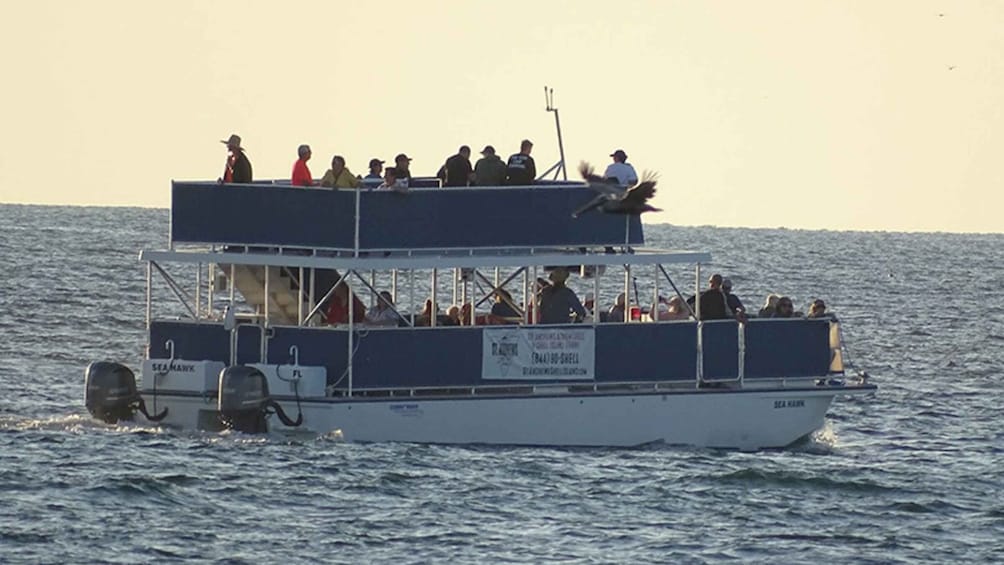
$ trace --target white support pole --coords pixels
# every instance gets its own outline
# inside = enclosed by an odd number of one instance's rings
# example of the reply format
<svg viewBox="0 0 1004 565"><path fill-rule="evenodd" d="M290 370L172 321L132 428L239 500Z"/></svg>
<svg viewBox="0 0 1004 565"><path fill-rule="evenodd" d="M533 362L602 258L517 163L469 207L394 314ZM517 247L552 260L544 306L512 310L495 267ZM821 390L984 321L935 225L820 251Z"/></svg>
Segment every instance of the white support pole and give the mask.
<svg viewBox="0 0 1004 565"><path fill-rule="evenodd" d="M630 275L631 277L630 265L625 265L624 288L624 297L625 295L624 307L622 315L622 322L630 322L631 297L630 290Z"/></svg>
<svg viewBox="0 0 1004 565"><path fill-rule="evenodd" d="M348 280L348 275L355 271L350 270L346 275L344 282L347 291L348 325L348 333L347 342L348 346L347 369L347 382L348 396L352 396L353 386L353 373L354 327L354 295Z"/></svg>
<svg viewBox="0 0 1004 565"><path fill-rule="evenodd" d="M304 314L303 311L304 296L303 289L304 276L305 272L303 267L299 267L298 273L297 296L297 325L302 327Z"/></svg>
<svg viewBox="0 0 1004 565"><path fill-rule="evenodd" d="M696 327L697 333L697 357L695 366L696 368L696 385L699 386L703 378L703 322L701 321L700 302L700 289L701 267L700 263L697 263L695 269L695 305L694 310L697 321Z"/></svg>
<svg viewBox="0 0 1004 565"><path fill-rule="evenodd" d="M594 268L593 291L594 301L592 317L594 326L599 323L601 314L600 309L600 278L602 274L598 264Z"/></svg>
<svg viewBox="0 0 1004 565"><path fill-rule="evenodd" d="M653 274L654 278L653 301L652 306L653 310L650 313L650 317L653 322L658 322L659 314L659 269L660 265L657 264L653 266L654 270Z"/></svg>
<svg viewBox="0 0 1004 565"><path fill-rule="evenodd" d="M194 300L196 321L199 321L201 317L201 296L202 274L202 268L203 264L201 262L197 264L196 279Z"/></svg>
<svg viewBox="0 0 1004 565"><path fill-rule="evenodd" d="M208 318L213 319L214 306L215 284L216 280L215 271L216 263L208 263L207 305L206 312ZM215 253L215 248L213 250Z"/></svg>
<svg viewBox="0 0 1004 565"><path fill-rule="evenodd" d="M267 327L269 323L270 315L270 310L269 306L270 298L269 294L270 292L270 268L266 264L264 267L264 320L263 325Z"/></svg>
<svg viewBox="0 0 1004 565"><path fill-rule="evenodd" d="M438 309L438 268L433 268L431 278L431 295L430 300L432 301L430 315L430 327L437 327Z"/></svg>

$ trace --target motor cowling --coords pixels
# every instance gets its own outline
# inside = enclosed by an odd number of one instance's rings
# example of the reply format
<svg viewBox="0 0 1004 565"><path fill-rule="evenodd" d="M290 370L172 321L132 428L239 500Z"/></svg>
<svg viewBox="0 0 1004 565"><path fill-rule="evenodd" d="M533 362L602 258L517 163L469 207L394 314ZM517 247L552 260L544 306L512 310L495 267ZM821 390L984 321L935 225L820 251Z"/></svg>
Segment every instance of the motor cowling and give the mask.
<svg viewBox="0 0 1004 565"><path fill-rule="evenodd" d="M266 406L269 400L269 393L267 380L264 374L256 368L244 366L230 366L220 372L218 391L218 410L222 423L230 429L247 433L267 433Z"/></svg>
<svg viewBox="0 0 1004 565"><path fill-rule="evenodd" d="M139 397L134 372L127 367L119 363L104 361L90 363L85 371L85 406L92 416L107 423L115 423L121 421L132 421L137 407L136 401Z"/></svg>
<svg viewBox="0 0 1004 565"><path fill-rule="evenodd" d="M267 378L258 368L245 366L232 366L224 369L220 374L218 390L218 410L221 421L227 428L245 433L268 433L268 416L274 413L285 426L295 427L302 424L302 411L294 421L287 416L281 406L270 397Z"/></svg>
<svg viewBox="0 0 1004 565"><path fill-rule="evenodd" d="M138 392L135 375L131 369L119 363L106 361L91 362L85 370L85 406L92 416L107 423L112 424L122 421L132 421L137 411L141 412L148 420L155 422L162 420L167 414L166 407L160 414L152 415L147 412L145 404Z"/></svg>

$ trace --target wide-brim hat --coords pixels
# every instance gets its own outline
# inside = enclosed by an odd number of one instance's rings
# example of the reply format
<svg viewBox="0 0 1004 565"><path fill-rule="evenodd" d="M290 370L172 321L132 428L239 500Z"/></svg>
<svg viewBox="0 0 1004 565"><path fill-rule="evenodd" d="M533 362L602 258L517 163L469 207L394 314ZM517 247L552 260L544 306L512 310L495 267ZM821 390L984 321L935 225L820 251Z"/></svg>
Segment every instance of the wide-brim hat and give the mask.
<svg viewBox="0 0 1004 565"><path fill-rule="evenodd" d="M228 147L232 146L237 148L241 148L241 137L233 133L227 140L220 140L220 142L228 146Z"/></svg>

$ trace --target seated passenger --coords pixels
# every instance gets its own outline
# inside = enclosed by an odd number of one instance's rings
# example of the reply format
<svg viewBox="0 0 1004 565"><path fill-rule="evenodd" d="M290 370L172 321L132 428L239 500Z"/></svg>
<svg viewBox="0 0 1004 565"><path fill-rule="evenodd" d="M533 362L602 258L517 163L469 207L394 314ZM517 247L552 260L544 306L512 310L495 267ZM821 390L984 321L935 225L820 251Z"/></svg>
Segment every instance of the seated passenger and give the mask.
<svg viewBox="0 0 1004 565"><path fill-rule="evenodd" d="M494 323L515 323L520 318L520 314L513 306L514 302L510 293L504 289L500 288L495 291L495 302L492 307L491 314L495 319Z"/></svg>
<svg viewBox="0 0 1004 565"><path fill-rule="evenodd" d="M668 299L660 296L659 302L653 310L657 312L656 319L660 321L686 320L691 318L683 299L678 295Z"/></svg>
<svg viewBox="0 0 1004 565"><path fill-rule="evenodd" d="M583 301L583 305L587 313L586 318L582 321L592 323L596 315L595 306L595 297L593 292L588 292L585 296Z"/></svg>
<svg viewBox="0 0 1004 565"><path fill-rule="evenodd" d="M758 313L758 317L765 318L773 317L776 311L777 303L781 296L772 293L768 295L763 306Z"/></svg>
<svg viewBox="0 0 1004 565"><path fill-rule="evenodd" d="M384 182L377 187L378 190L392 190L398 192L407 192L407 187L400 184L397 175L397 169L394 167L387 167L384 172Z"/></svg>
<svg viewBox="0 0 1004 565"><path fill-rule="evenodd" d="M786 296L783 296L778 299L775 312L772 318L787 318L800 317L802 313L796 313L793 309L793 304L792 299Z"/></svg>
<svg viewBox="0 0 1004 565"><path fill-rule="evenodd" d="M835 320L835 316L831 313L826 312L826 305L822 299L816 299L811 303L806 318L826 318Z"/></svg>
<svg viewBox="0 0 1004 565"><path fill-rule="evenodd" d="M325 322L333 325L349 323L349 297L350 291L347 284L343 282L335 286L335 291L332 296L325 314ZM365 304L352 292L352 305L353 309L352 313L353 323L357 324L365 321L366 313Z"/></svg>
<svg viewBox="0 0 1004 565"><path fill-rule="evenodd" d="M312 154L309 145L304 144L298 147L298 159L294 164L291 177L291 184L294 186L314 186L315 184L312 178L311 173L306 163L310 159Z"/></svg>
<svg viewBox="0 0 1004 565"><path fill-rule="evenodd" d="M402 321L402 317L393 309L394 303L391 294L387 291L381 291L376 304L365 317L366 322L373 325L382 326L398 326Z"/></svg>
<svg viewBox="0 0 1004 565"><path fill-rule="evenodd" d="M333 188L357 188L359 185L359 180L346 168L344 158L338 154L332 157L331 168L325 173L320 184L324 187Z"/></svg>
<svg viewBox="0 0 1004 565"><path fill-rule="evenodd" d="M550 275L551 285L543 289L540 294L540 312L539 319L541 324L557 324L570 323L573 312L579 321L585 320L586 312L575 293L564 284L569 274L566 268L560 267L551 271Z"/></svg>
<svg viewBox="0 0 1004 565"><path fill-rule="evenodd" d="M458 319L459 325L473 325L472 318L473 307L472 307L471 303L465 303L460 309L459 315Z"/></svg>
<svg viewBox="0 0 1004 565"><path fill-rule="evenodd" d="M625 322L626 296L622 291L617 297L614 305L609 310L604 318L601 318L601 321L612 322Z"/></svg>

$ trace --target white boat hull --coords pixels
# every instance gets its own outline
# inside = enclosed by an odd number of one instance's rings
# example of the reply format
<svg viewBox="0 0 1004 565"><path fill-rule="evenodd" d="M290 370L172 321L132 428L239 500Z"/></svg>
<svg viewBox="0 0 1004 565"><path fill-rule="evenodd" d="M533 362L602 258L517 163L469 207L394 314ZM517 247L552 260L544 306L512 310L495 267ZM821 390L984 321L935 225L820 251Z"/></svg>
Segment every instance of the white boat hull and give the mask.
<svg viewBox="0 0 1004 565"><path fill-rule="evenodd" d="M748 450L785 447L821 427L828 408L836 394L872 392L866 388L821 387L817 389L709 391L625 394L550 394L510 397L484 397L474 396L427 398L417 397L302 400L303 424L296 429L284 427L273 416L269 422L270 431L324 434L335 433L347 441L370 442L400 441L421 443L578 446L633 446L656 443ZM160 395L156 399L157 406L170 408L164 424L189 429L219 429L214 397ZM292 418L297 414L297 402L285 399L279 402ZM144 396L149 407L155 402L149 391Z"/></svg>

